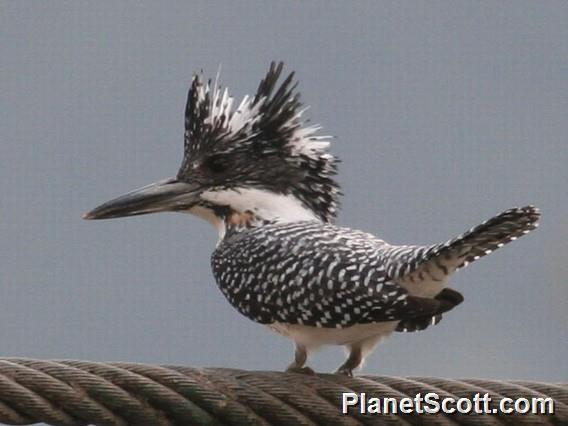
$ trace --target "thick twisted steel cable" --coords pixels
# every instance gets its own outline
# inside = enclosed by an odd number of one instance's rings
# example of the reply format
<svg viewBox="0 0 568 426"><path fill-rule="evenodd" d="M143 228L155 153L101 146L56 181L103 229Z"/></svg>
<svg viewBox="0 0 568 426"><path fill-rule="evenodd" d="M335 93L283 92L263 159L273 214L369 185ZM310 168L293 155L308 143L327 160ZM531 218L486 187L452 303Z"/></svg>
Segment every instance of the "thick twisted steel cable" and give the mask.
<svg viewBox="0 0 568 426"><path fill-rule="evenodd" d="M380 377L362 376L353 378L328 374L308 375L215 368L196 368L177 366L160 366L130 363L106 363L68 360L41 360L17 358L0 358L0 424L23 425L41 422L56 425L190 425L211 424L244 425L357 425L365 424L396 425L466 425L537 424L568 425L568 385L521 381L503 381L472 379L456 380L426 377ZM400 398L435 392L439 397L470 398L477 393L490 395L494 402L506 398L553 398L555 414L550 415L364 415L355 409L347 415L341 415L342 392L365 393L370 396Z"/></svg>

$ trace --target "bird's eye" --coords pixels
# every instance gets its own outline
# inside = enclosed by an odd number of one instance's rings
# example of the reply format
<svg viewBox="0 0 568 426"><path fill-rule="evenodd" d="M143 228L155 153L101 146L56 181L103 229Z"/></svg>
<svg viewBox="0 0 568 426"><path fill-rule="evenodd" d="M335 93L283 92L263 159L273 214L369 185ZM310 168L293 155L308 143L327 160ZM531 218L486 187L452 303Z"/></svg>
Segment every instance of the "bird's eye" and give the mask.
<svg viewBox="0 0 568 426"><path fill-rule="evenodd" d="M206 169L208 171L214 174L220 174L226 171L228 166L226 162L222 157L218 155L214 155L206 159L203 165Z"/></svg>

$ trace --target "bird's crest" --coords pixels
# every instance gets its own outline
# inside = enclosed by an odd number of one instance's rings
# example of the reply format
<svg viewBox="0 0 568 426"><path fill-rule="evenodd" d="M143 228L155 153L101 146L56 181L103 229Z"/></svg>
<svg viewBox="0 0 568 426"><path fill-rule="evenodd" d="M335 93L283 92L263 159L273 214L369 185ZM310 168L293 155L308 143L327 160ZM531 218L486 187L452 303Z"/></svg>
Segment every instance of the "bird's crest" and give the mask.
<svg viewBox="0 0 568 426"><path fill-rule="evenodd" d="M305 126L301 116L307 108L301 108L300 94L295 92L297 84L293 79L294 73L290 73L278 88L277 83L284 67L282 62L277 64L273 62L265 77L261 82L254 97L245 96L236 108L234 108L234 99L226 88L219 87L218 76L213 84L210 79L205 83L199 74L194 75L188 96L185 115L185 150L187 156L198 151L207 144L223 144L224 148L230 150L232 146L252 143L260 149L268 149L279 150L289 148L295 154L318 155L328 148L330 136L316 136L319 126ZM208 146L209 151L213 148Z"/></svg>
<svg viewBox="0 0 568 426"><path fill-rule="evenodd" d="M332 178L336 173L336 158L327 152L330 137L318 135L319 126L307 125L302 115L307 108L302 108L293 71L278 85L283 67L283 62L277 64L273 62L253 97L245 96L237 107L227 88L219 87L218 78L205 82L200 75L194 75L188 96L185 114L185 148L184 160L177 177L191 176L194 170L213 156L222 157L224 162L230 162L233 169L233 176L239 178L240 182L226 180L226 186L243 182L246 176L246 184L256 187L263 186L278 193L292 193L326 221L335 216L340 191L338 186Z"/></svg>

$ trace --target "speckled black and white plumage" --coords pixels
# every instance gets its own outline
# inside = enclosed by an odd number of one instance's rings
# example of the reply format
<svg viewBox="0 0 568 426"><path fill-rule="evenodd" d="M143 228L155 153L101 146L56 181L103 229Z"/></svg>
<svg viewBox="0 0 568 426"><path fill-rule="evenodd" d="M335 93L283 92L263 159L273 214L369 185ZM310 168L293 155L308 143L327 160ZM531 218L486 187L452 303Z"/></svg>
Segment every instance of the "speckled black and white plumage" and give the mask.
<svg viewBox="0 0 568 426"><path fill-rule="evenodd" d="M231 304L242 314L254 321L266 325L294 339L297 345L296 360L290 367L293 372L303 366L308 354L323 344L341 344L350 348L351 355L339 371L348 375L357 367L379 339L395 331L418 331L439 323L443 314L464 301L457 291L445 288L452 273L535 228L540 214L536 208L528 206L508 210L444 243L426 246L401 246L391 245L367 233L316 221L302 221L287 223L260 220L248 222L246 226L230 226L212 256L212 269L219 287ZM331 330L323 335L309 329ZM341 334L334 335L332 329L341 330Z"/></svg>
<svg viewBox="0 0 568 426"><path fill-rule="evenodd" d="M350 355L337 372L351 374L381 339L396 331L419 331L438 323L444 314L462 302L461 294L447 287L452 273L537 227L539 211L531 206L510 209L442 244L418 246L391 245L367 233L333 225L339 205L340 187L334 179L338 160L328 152L329 137L316 135L320 127L307 125L301 118L303 112L292 73L278 85L283 65L273 63L253 97L246 97L233 109L233 99L218 81L205 83L200 76L193 77L186 108L184 158L177 176L137 190L102 205L85 215L88 220L128 216L165 211L182 211L204 218L218 228L219 241L212 257L212 268L217 284L230 303L243 315L291 338L296 344L295 358L288 370L301 371L309 354L322 345L333 344L347 347Z"/></svg>
<svg viewBox="0 0 568 426"><path fill-rule="evenodd" d="M385 270L386 260L383 254L384 242L364 233L315 221L303 221L283 224L276 222L228 233L218 246L212 257L212 267L221 291L240 312L256 322L267 324L278 322L319 327L341 328L364 322L392 320L401 315L407 304L407 292L387 277ZM417 315L410 311L407 315Z"/></svg>
<svg viewBox="0 0 568 426"><path fill-rule="evenodd" d="M221 291L238 311L254 321L264 324L276 322L326 328L344 328L359 324L430 317L440 314L446 307L430 298L440 292L451 273L535 228L539 213L533 206L508 210L461 235L445 243L427 246L393 246L367 233L314 221L304 221L288 223L264 222L258 225L231 228L212 255L212 269ZM407 283L435 287L431 296L428 287L422 291L408 291Z"/></svg>

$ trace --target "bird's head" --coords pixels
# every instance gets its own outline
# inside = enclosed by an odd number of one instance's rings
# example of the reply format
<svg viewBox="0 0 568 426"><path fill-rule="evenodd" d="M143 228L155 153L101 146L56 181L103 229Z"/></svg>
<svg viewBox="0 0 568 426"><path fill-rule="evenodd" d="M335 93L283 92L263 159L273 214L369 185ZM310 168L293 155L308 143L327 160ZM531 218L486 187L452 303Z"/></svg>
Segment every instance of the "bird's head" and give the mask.
<svg viewBox="0 0 568 426"><path fill-rule="evenodd" d="M335 179L337 159L328 152L329 137L316 135L319 126L306 126L301 117L303 112L292 73L281 83L277 84L284 64L271 64L254 97L245 96L237 107L226 89L221 89L217 83L205 82L197 74L193 78L185 110L184 158L176 177L151 184L103 204L84 215L84 219L103 219L138 215L166 211L179 211L192 213L222 227L225 219L232 214L248 214L262 219L287 221L310 220L333 221L337 212L340 189Z"/></svg>

